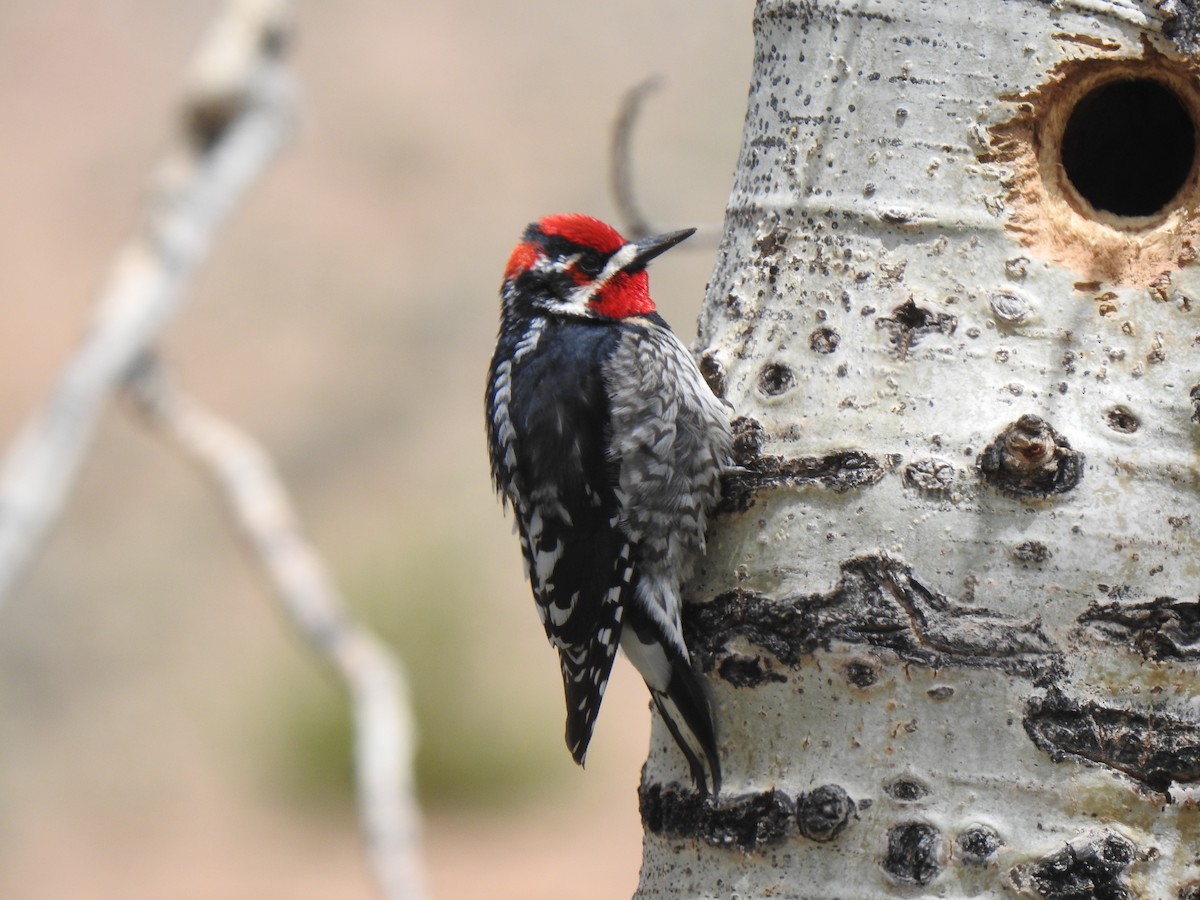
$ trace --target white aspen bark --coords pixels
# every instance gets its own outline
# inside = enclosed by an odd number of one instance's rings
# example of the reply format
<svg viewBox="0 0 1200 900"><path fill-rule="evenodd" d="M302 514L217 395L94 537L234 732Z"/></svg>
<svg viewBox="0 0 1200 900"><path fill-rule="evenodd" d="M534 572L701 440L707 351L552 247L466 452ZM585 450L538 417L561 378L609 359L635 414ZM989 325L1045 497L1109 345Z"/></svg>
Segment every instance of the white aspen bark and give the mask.
<svg viewBox="0 0 1200 900"><path fill-rule="evenodd" d="M687 639L711 689L724 771L722 796L707 802L691 791L684 762L657 720L640 793L646 840L638 897L889 897L1200 898L1200 624L1196 446L1200 436L1200 288L1196 144L1200 102L1192 4L1108 0L994 0L953 4L906 0L760 0L755 14L756 50L742 149L700 327L702 370L737 413L740 473L711 528L709 554L688 590Z"/></svg>

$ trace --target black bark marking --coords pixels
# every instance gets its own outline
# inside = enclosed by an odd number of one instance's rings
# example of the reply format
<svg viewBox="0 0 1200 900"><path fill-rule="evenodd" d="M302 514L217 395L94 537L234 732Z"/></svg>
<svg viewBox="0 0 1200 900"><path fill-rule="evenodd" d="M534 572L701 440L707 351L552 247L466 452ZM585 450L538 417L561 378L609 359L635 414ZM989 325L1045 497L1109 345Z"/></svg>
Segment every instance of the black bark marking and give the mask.
<svg viewBox="0 0 1200 900"><path fill-rule="evenodd" d="M952 464L944 460L932 457L913 460L904 468L902 477L905 486L933 493L943 493L952 487L956 478L956 470Z"/></svg>
<svg viewBox="0 0 1200 900"><path fill-rule="evenodd" d="M841 340L840 336L834 329L823 327L813 331L810 336L810 349L819 354L833 354L837 349Z"/></svg>
<svg viewBox="0 0 1200 900"><path fill-rule="evenodd" d="M1183 600L1164 596L1145 602L1130 604L1118 602L1105 603L1093 602L1078 620L1092 636L1125 645L1148 659L1161 660L1170 659L1193 661L1200 659L1200 600Z"/></svg>
<svg viewBox="0 0 1200 900"><path fill-rule="evenodd" d="M956 844L959 856L965 864L980 866L987 865L994 857L1003 843L994 829L985 825L975 825L959 833L956 839Z"/></svg>
<svg viewBox="0 0 1200 900"><path fill-rule="evenodd" d="M1068 441L1037 415L1024 415L1008 426L981 453L978 460L980 475L992 486L1018 497L1046 497L1072 490L1083 479L1084 455L1072 449Z"/></svg>
<svg viewBox="0 0 1200 900"><path fill-rule="evenodd" d="M853 686L862 689L866 689L877 683L879 675L876 666L868 662L860 660L853 660L845 665L842 670L847 682Z"/></svg>
<svg viewBox="0 0 1200 900"><path fill-rule="evenodd" d="M916 305L910 297L905 303L895 308L889 316L876 318L876 327L889 332L891 344L895 345L898 356L902 359L906 358L910 349L930 333L952 334L957 328L957 318L951 314L933 311Z"/></svg>
<svg viewBox="0 0 1200 900"><path fill-rule="evenodd" d="M1109 428L1120 433L1136 433L1140 427L1140 421L1133 412L1123 405L1116 405L1108 410L1105 417L1106 423Z"/></svg>
<svg viewBox="0 0 1200 900"><path fill-rule="evenodd" d="M781 25L789 31L795 26L806 32L814 21L826 21L834 27L844 26L846 22L855 20L891 23L896 21L896 17L871 10L853 8L846 10L837 10L808 2L782 2L760 7L755 13L763 27L767 25L777 26Z"/></svg>
<svg viewBox="0 0 1200 900"><path fill-rule="evenodd" d="M756 687L767 682L786 682L787 678L782 674L771 670L761 657L738 654L730 654L718 665L718 673L723 680L736 687Z"/></svg>
<svg viewBox="0 0 1200 900"><path fill-rule="evenodd" d="M794 798L779 790L722 797L716 800L676 786L648 785L644 783L639 787L639 808L644 827L653 834L702 840L713 845L751 852L782 841L792 833L792 822L804 837L817 842L831 842L848 827L857 815L856 805L843 788L835 784L824 785Z"/></svg>
<svg viewBox="0 0 1200 900"><path fill-rule="evenodd" d="M884 792L895 801L908 803L915 802L927 796L929 791L926 786L915 780L902 778L894 781L884 786Z"/></svg>
<svg viewBox="0 0 1200 900"><path fill-rule="evenodd" d="M721 363L712 351L706 351L701 355L698 366L701 373L713 394L720 399L724 399L727 386L725 372Z"/></svg>
<svg viewBox="0 0 1200 900"><path fill-rule="evenodd" d="M894 826L888 830L887 852L881 863L882 868L894 879L906 884L929 885L941 871L942 865L938 858L941 834L935 827L926 823L914 822Z"/></svg>
<svg viewBox="0 0 1200 900"><path fill-rule="evenodd" d="M734 419L731 424L734 437L733 450L734 462L740 466L747 467L753 464L761 457L765 438L765 432L760 422L752 417L741 416Z"/></svg>
<svg viewBox="0 0 1200 900"><path fill-rule="evenodd" d="M840 785L828 784L799 795L796 800L798 829L804 837L817 842L830 842L844 831L856 814L855 803Z"/></svg>
<svg viewBox="0 0 1200 900"><path fill-rule="evenodd" d="M774 397L783 394L795 385L795 377L790 367L781 363L768 363L763 366L758 375L757 384L759 391L767 397Z"/></svg>
<svg viewBox="0 0 1200 900"><path fill-rule="evenodd" d="M1051 558L1053 554L1045 544L1038 541L1025 541L1013 548L1013 556L1021 562L1037 564L1042 564Z"/></svg>
<svg viewBox="0 0 1200 900"><path fill-rule="evenodd" d="M1046 696L1029 700L1023 722L1026 732L1034 744L1057 762L1072 758L1118 770L1154 791L1166 794L1172 783L1200 783L1200 724L1162 711L1142 711L1109 707L1093 702L1081 702L1070 698L1054 688Z"/></svg>
<svg viewBox="0 0 1200 900"><path fill-rule="evenodd" d="M748 852L782 841L787 835L796 812L796 803L785 793L776 790L732 796L723 796L718 800L701 796L697 791L681 789L677 786L645 785L639 786L639 809L644 827L652 833L699 839L716 846L735 848Z"/></svg>
<svg viewBox="0 0 1200 900"><path fill-rule="evenodd" d="M1034 863L1016 867L1009 873L1013 883L1019 890L1049 900L1129 900L1133 897L1125 881L1126 871L1137 858L1136 847L1116 832L1106 831L1072 843Z"/></svg>
<svg viewBox="0 0 1200 900"><path fill-rule="evenodd" d="M1194 423L1200 423L1200 384L1196 384L1190 390L1189 397L1192 407L1192 412L1191 421Z"/></svg>
<svg viewBox="0 0 1200 900"><path fill-rule="evenodd" d="M726 473L723 478L722 498L715 513L743 512L751 507L758 492L769 489L805 486L819 487L841 493L878 482L884 476L884 468L878 460L861 450L841 450L819 457L798 457L790 458L761 454L765 437L761 423L750 417L739 417L733 421L734 443L733 451L734 461L738 468Z"/></svg>
<svg viewBox="0 0 1200 900"><path fill-rule="evenodd" d="M762 265L768 265L782 255L786 249L790 232L786 227L777 226L769 232L757 238L754 245L759 254L758 262Z"/></svg>
<svg viewBox="0 0 1200 900"><path fill-rule="evenodd" d="M821 486L840 493L859 487L876 483L884 476L883 467L875 458L860 450L844 450L831 453L821 457L807 457L785 458L774 456L759 456L752 472L757 475L757 489L765 486L800 485Z"/></svg>
<svg viewBox="0 0 1200 900"><path fill-rule="evenodd" d="M1059 668L1059 654L1037 621L1023 622L985 608L961 604L922 584L907 564L882 554L858 557L842 563L840 580L828 594L791 595L775 598L739 589L718 595L712 601L684 606L685 631L693 657L704 671L711 673L729 654L726 645L739 636L771 654L784 665L795 666L807 655L836 641L888 649L907 661L937 668L955 666L992 668L1029 676L1048 676Z"/></svg>

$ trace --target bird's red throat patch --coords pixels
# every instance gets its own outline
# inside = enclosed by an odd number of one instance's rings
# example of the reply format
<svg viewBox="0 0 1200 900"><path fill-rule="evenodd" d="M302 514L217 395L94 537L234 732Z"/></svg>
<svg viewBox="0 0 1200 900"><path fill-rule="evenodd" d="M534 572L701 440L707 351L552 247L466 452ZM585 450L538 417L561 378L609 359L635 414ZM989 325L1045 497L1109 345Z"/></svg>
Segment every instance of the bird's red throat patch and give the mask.
<svg viewBox="0 0 1200 900"><path fill-rule="evenodd" d="M657 309L649 295L647 271L643 270L635 273L619 272L605 283L589 303L593 310L609 318L618 319L652 313Z"/></svg>

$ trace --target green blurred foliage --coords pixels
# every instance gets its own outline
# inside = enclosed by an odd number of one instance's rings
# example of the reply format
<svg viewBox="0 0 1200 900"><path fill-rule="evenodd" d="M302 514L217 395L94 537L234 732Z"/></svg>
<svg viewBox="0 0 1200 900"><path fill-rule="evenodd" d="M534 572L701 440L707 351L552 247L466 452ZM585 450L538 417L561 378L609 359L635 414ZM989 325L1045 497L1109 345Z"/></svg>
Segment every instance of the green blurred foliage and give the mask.
<svg viewBox="0 0 1200 900"><path fill-rule="evenodd" d="M533 795L560 782L565 766L557 744L528 740L532 719L547 712L521 703L520 672L487 670L473 650L487 640L474 626L482 619L474 614L488 586L468 547L428 537L421 547L398 548L396 560L369 564L343 582L356 612L400 655L407 673L418 729L417 780L423 806L496 806ZM350 712L340 685L330 672L316 669L307 655L301 655L281 673L268 701L272 714L265 717L271 732L273 780L286 795L311 803L340 806L353 801L353 768Z"/></svg>

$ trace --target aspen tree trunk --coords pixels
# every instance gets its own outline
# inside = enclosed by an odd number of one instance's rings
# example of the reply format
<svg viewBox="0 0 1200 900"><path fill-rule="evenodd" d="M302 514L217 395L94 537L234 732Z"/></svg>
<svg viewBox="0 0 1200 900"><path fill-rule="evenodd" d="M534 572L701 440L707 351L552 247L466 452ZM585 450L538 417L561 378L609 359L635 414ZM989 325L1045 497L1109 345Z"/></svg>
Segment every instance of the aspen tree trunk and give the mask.
<svg viewBox="0 0 1200 900"><path fill-rule="evenodd" d="M1196 445L1200 434L1200 201L1196 157L1200 96L1192 3L1081 0L932 3L925 0L760 0L755 15L756 49L744 138L717 262L699 327L702 370L736 411L741 465L712 529L709 555L688 590L688 642L712 692L724 769L724 790L714 805L692 792L684 762L657 721L640 792L646 846L638 897L889 897L1200 898L1200 621Z"/></svg>

